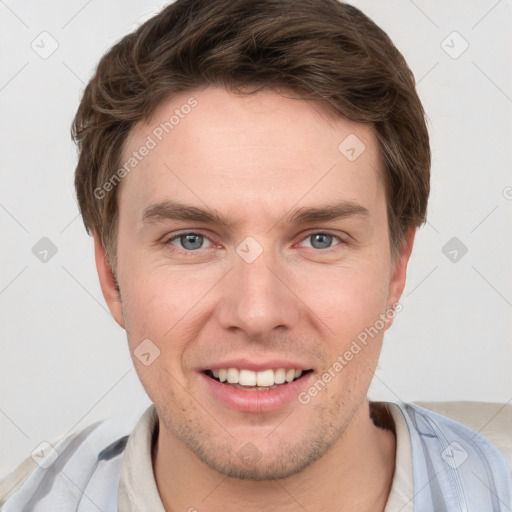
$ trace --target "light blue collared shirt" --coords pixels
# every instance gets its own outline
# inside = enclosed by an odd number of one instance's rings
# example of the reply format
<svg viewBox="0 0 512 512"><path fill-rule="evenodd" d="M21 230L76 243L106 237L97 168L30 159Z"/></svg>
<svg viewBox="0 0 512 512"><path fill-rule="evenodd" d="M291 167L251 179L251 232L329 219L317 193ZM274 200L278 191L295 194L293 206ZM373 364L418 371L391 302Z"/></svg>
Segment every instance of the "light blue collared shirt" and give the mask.
<svg viewBox="0 0 512 512"><path fill-rule="evenodd" d="M121 423L110 420L94 424L61 440L47 456L48 464L40 463L16 492L9 497L2 507L2 512L142 512L165 512L158 493L151 464L151 447L158 420L155 408L151 406L145 412L131 433ZM384 403L392 410L396 424L399 419L403 427L397 431L397 447L410 447L413 487L413 495L405 509L420 512L509 512L512 508L512 475L504 457L496 447L482 435L459 423L431 411L410 403ZM397 468L393 482L392 493L396 491ZM397 466L403 471L404 461L399 462L397 448ZM410 439L404 439L404 423Z"/></svg>

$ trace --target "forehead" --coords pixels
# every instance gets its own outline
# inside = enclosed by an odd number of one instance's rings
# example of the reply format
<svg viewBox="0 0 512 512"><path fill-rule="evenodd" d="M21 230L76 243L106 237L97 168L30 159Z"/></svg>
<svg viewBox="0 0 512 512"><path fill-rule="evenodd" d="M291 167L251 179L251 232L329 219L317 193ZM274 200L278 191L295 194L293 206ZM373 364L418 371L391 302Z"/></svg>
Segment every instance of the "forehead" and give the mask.
<svg viewBox="0 0 512 512"><path fill-rule="evenodd" d="M150 121L138 123L131 131L125 143L123 163L133 160L134 165L121 182L119 193L120 213L129 209L140 215L149 204L177 197L191 204L202 206L209 203L216 209L242 208L249 212L250 206L259 207L272 205L285 210L298 203L336 202L341 199L361 202L369 210L382 201L383 191L378 150L372 126L354 122L334 113L332 107L323 102L289 98L271 90L263 90L251 95L241 96L233 94L220 87L208 87L176 95L159 106Z"/></svg>

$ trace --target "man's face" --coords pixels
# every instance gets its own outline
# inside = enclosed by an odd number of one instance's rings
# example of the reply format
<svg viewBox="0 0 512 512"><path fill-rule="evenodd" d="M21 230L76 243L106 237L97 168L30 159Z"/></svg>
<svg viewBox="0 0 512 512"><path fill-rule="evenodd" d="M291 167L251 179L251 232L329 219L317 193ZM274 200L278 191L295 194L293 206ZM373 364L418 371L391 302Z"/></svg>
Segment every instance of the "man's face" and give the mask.
<svg viewBox="0 0 512 512"><path fill-rule="evenodd" d="M114 302L111 282L102 277L102 285L115 319L126 329L135 368L160 417L160 435L183 445L211 468L234 477L258 479L279 478L296 473L315 461L337 442L366 403L366 396L378 359L389 310L403 289L408 251L394 263L390 254L385 195L376 142L370 126L327 116L319 103L288 99L268 90L241 99L220 88L211 87L180 95L161 105L149 124L139 123L130 134L125 149L125 161L151 138L156 144L123 180L119 187L118 278L122 302ZM290 383L273 384L271 389L254 389L248 384L255 378L267 388L269 382L282 381L283 371L303 370L302 376ZM156 129L179 109L182 115L169 133ZM210 370L221 376L227 368L229 380L240 377L246 386L216 380ZM335 206L338 215L308 215L309 210ZM178 205L204 211L219 218L193 217ZM181 109L191 96L197 101L196 107ZM348 137L348 148L339 144Z"/></svg>

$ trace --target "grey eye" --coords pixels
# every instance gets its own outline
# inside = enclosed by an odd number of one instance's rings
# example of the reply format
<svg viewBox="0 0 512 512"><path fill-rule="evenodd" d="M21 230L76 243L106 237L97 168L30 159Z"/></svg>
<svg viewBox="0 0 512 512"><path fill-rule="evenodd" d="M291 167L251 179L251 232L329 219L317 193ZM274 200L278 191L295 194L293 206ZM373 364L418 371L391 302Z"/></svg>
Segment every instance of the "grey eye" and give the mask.
<svg viewBox="0 0 512 512"><path fill-rule="evenodd" d="M179 236L179 240L183 248L189 250L193 250L200 249L203 244L204 240L204 236L197 234L193 233L190 233Z"/></svg>
<svg viewBox="0 0 512 512"><path fill-rule="evenodd" d="M316 249L322 249L329 248L332 244L334 236L322 233L317 233L309 236L311 242L311 246Z"/></svg>

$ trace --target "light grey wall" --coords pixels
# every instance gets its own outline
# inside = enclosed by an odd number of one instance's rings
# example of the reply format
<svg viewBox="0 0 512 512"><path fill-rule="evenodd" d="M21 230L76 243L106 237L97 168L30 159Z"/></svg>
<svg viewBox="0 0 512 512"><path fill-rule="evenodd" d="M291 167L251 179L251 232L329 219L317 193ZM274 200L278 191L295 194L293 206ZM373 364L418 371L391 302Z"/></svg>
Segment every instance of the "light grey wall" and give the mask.
<svg viewBox="0 0 512 512"><path fill-rule="evenodd" d="M117 40L166 3L144 0L115 1L81 0L46 2L6 0L0 3L0 233L0 347L0 476L44 441L51 441L111 414L133 423L149 402L136 376L127 350L124 332L114 323L103 301L94 266L92 241L85 233L74 198L73 177L76 153L68 131L82 91L101 55ZM511 164L512 106L512 5L510 1L362 0L352 1L387 31L412 67L429 119L433 153L432 191L428 223L418 234L401 311L386 338L382 358L370 393L371 398L389 400L477 400L506 402L512 399L512 274L509 267L512 260L512 181Z"/></svg>

